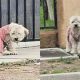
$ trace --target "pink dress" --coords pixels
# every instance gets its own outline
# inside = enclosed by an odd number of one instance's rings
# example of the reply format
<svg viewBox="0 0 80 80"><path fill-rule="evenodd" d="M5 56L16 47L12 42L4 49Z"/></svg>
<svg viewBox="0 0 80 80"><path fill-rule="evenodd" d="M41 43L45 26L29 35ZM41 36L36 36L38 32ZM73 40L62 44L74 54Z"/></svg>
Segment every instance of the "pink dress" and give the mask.
<svg viewBox="0 0 80 80"><path fill-rule="evenodd" d="M0 52L1 54L4 50L4 46L3 43L7 34L9 34L10 30L8 25L5 25L7 26L2 26L4 27L0 28Z"/></svg>

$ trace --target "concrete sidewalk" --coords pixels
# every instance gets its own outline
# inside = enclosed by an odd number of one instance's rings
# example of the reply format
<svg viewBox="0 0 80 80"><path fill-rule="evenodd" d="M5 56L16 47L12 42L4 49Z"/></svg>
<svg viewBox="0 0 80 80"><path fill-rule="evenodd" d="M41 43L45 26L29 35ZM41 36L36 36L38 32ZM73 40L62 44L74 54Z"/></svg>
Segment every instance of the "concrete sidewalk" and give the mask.
<svg viewBox="0 0 80 80"><path fill-rule="evenodd" d="M0 56L0 63L5 62L5 63L8 62L12 62L21 61L25 59L40 59L40 41L31 41L27 42L19 42L19 44L15 44L14 42L13 47L14 45L17 49L17 55L3 55L5 56L1 55Z"/></svg>
<svg viewBox="0 0 80 80"><path fill-rule="evenodd" d="M0 63L6 63L11 62L22 61L26 59L32 59L30 60L36 59L40 59L40 47L38 46L34 47L24 48L19 48L18 51L17 55L6 55L2 56L1 54L0 59Z"/></svg>
<svg viewBox="0 0 80 80"><path fill-rule="evenodd" d="M21 58L22 59L26 58L35 59L40 59L40 47L39 46L35 46L33 47L21 48L20 47L17 51L17 55L6 55L2 56L1 54L0 59L17 59Z"/></svg>

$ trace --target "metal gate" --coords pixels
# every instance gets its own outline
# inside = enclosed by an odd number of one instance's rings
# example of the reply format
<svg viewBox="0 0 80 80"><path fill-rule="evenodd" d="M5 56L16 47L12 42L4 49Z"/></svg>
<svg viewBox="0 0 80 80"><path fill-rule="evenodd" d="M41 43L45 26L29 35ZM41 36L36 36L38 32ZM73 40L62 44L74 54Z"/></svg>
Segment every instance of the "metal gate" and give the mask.
<svg viewBox="0 0 80 80"><path fill-rule="evenodd" d="M10 23L11 22L15 22L23 25L27 28L28 28L30 32L29 36L27 40L30 40L28 41L33 40L38 40L39 38L39 33L40 25L39 12L40 4L40 0L0 0L0 26L3 26Z"/></svg>

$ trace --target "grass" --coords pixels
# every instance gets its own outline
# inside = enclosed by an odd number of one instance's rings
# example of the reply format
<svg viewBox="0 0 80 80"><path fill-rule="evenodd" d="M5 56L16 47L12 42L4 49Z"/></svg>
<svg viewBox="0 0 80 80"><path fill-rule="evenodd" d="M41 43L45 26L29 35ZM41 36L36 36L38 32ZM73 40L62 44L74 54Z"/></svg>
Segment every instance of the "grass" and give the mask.
<svg viewBox="0 0 80 80"><path fill-rule="evenodd" d="M58 62L62 62L66 64L72 64L73 60L76 60L74 59L69 59L71 58L65 59L64 60L61 56L61 58L57 60L50 59L52 60L48 60L48 63Z"/></svg>
<svg viewBox="0 0 80 80"><path fill-rule="evenodd" d="M40 6L40 26L43 27L44 26L44 22L43 13L43 8L44 7Z"/></svg>
<svg viewBox="0 0 80 80"><path fill-rule="evenodd" d="M53 70L49 73L52 74L53 74L56 73L54 74L60 73L64 73L64 70Z"/></svg>
<svg viewBox="0 0 80 80"><path fill-rule="evenodd" d="M50 73L46 70L45 70L40 74L47 74Z"/></svg>
<svg viewBox="0 0 80 80"><path fill-rule="evenodd" d="M44 15L43 10L43 6L40 6L40 27L44 27ZM46 21L46 27L50 27L54 26L54 21L49 19L47 20Z"/></svg>

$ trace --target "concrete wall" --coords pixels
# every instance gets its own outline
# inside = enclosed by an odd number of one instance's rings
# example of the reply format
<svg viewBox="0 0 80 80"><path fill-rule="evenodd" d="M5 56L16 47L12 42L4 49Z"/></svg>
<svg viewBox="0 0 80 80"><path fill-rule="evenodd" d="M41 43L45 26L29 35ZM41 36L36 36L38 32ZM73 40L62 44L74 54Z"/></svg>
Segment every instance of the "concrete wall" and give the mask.
<svg viewBox="0 0 80 80"><path fill-rule="evenodd" d="M57 46L58 45L57 40L57 30L52 30L48 31L40 31L40 48L52 48Z"/></svg>
<svg viewBox="0 0 80 80"><path fill-rule="evenodd" d="M60 47L65 47L66 43L66 33L67 27L69 23L69 19L71 16L75 16L76 15L80 16L80 0L57 0L57 12L58 22L57 20L58 24L58 34L59 32L58 36L59 42Z"/></svg>

